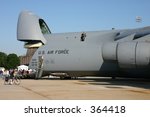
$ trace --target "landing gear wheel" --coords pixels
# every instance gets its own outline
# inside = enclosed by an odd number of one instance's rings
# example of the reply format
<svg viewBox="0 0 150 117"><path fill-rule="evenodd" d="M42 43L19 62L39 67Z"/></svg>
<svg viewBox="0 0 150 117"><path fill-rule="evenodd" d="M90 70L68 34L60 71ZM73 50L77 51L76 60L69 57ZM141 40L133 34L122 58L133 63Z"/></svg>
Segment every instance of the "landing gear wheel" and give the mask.
<svg viewBox="0 0 150 117"><path fill-rule="evenodd" d="M117 78L114 76L111 78L114 80Z"/></svg>
<svg viewBox="0 0 150 117"><path fill-rule="evenodd" d="M69 76L65 77L60 77L61 80L64 80L73 79Z"/></svg>

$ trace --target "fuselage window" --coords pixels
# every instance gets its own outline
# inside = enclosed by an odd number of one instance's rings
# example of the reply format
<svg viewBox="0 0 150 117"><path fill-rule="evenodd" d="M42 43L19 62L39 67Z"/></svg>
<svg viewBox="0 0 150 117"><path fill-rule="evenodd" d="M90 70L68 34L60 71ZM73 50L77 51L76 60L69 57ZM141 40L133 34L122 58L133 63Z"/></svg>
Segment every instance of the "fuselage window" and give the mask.
<svg viewBox="0 0 150 117"><path fill-rule="evenodd" d="M45 23L43 19L39 19L39 23L41 30L42 33L45 34L50 34L51 32L48 27L46 23Z"/></svg>
<svg viewBox="0 0 150 117"><path fill-rule="evenodd" d="M81 41L85 41L86 35L87 34L83 32L81 35Z"/></svg>

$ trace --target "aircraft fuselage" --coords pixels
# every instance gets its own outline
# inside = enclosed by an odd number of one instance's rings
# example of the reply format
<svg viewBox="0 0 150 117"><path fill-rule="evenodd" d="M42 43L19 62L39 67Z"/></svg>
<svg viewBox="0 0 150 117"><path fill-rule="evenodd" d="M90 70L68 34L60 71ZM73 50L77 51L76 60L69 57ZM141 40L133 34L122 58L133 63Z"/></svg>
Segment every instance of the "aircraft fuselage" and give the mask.
<svg viewBox="0 0 150 117"><path fill-rule="evenodd" d="M149 77L150 75L149 69L150 63L150 27L135 29L117 30L85 32L59 33L52 34L48 28L44 20L38 17L33 14L26 12L20 14L18 22L17 39L26 42L26 47L33 47L34 44L42 44L37 50L33 56L29 64L29 69L36 69L36 77L40 77L44 75L53 74L61 76L69 76L73 77L84 76L98 76L115 77L119 76L124 77Z"/></svg>

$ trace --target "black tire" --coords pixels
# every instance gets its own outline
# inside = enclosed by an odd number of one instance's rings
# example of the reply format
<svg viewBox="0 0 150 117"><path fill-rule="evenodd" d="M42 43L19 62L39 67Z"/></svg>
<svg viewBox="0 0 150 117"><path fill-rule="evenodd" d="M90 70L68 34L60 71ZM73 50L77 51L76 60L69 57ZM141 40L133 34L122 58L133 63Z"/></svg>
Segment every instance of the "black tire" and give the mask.
<svg viewBox="0 0 150 117"><path fill-rule="evenodd" d="M13 81L15 85L19 85L21 82L22 81L18 78L15 78L14 81Z"/></svg>
<svg viewBox="0 0 150 117"><path fill-rule="evenodd" d="M9 82L10 79L7 77L5 77L4 80L4 85L6 85L10 84L10 80Z"/></svg>

